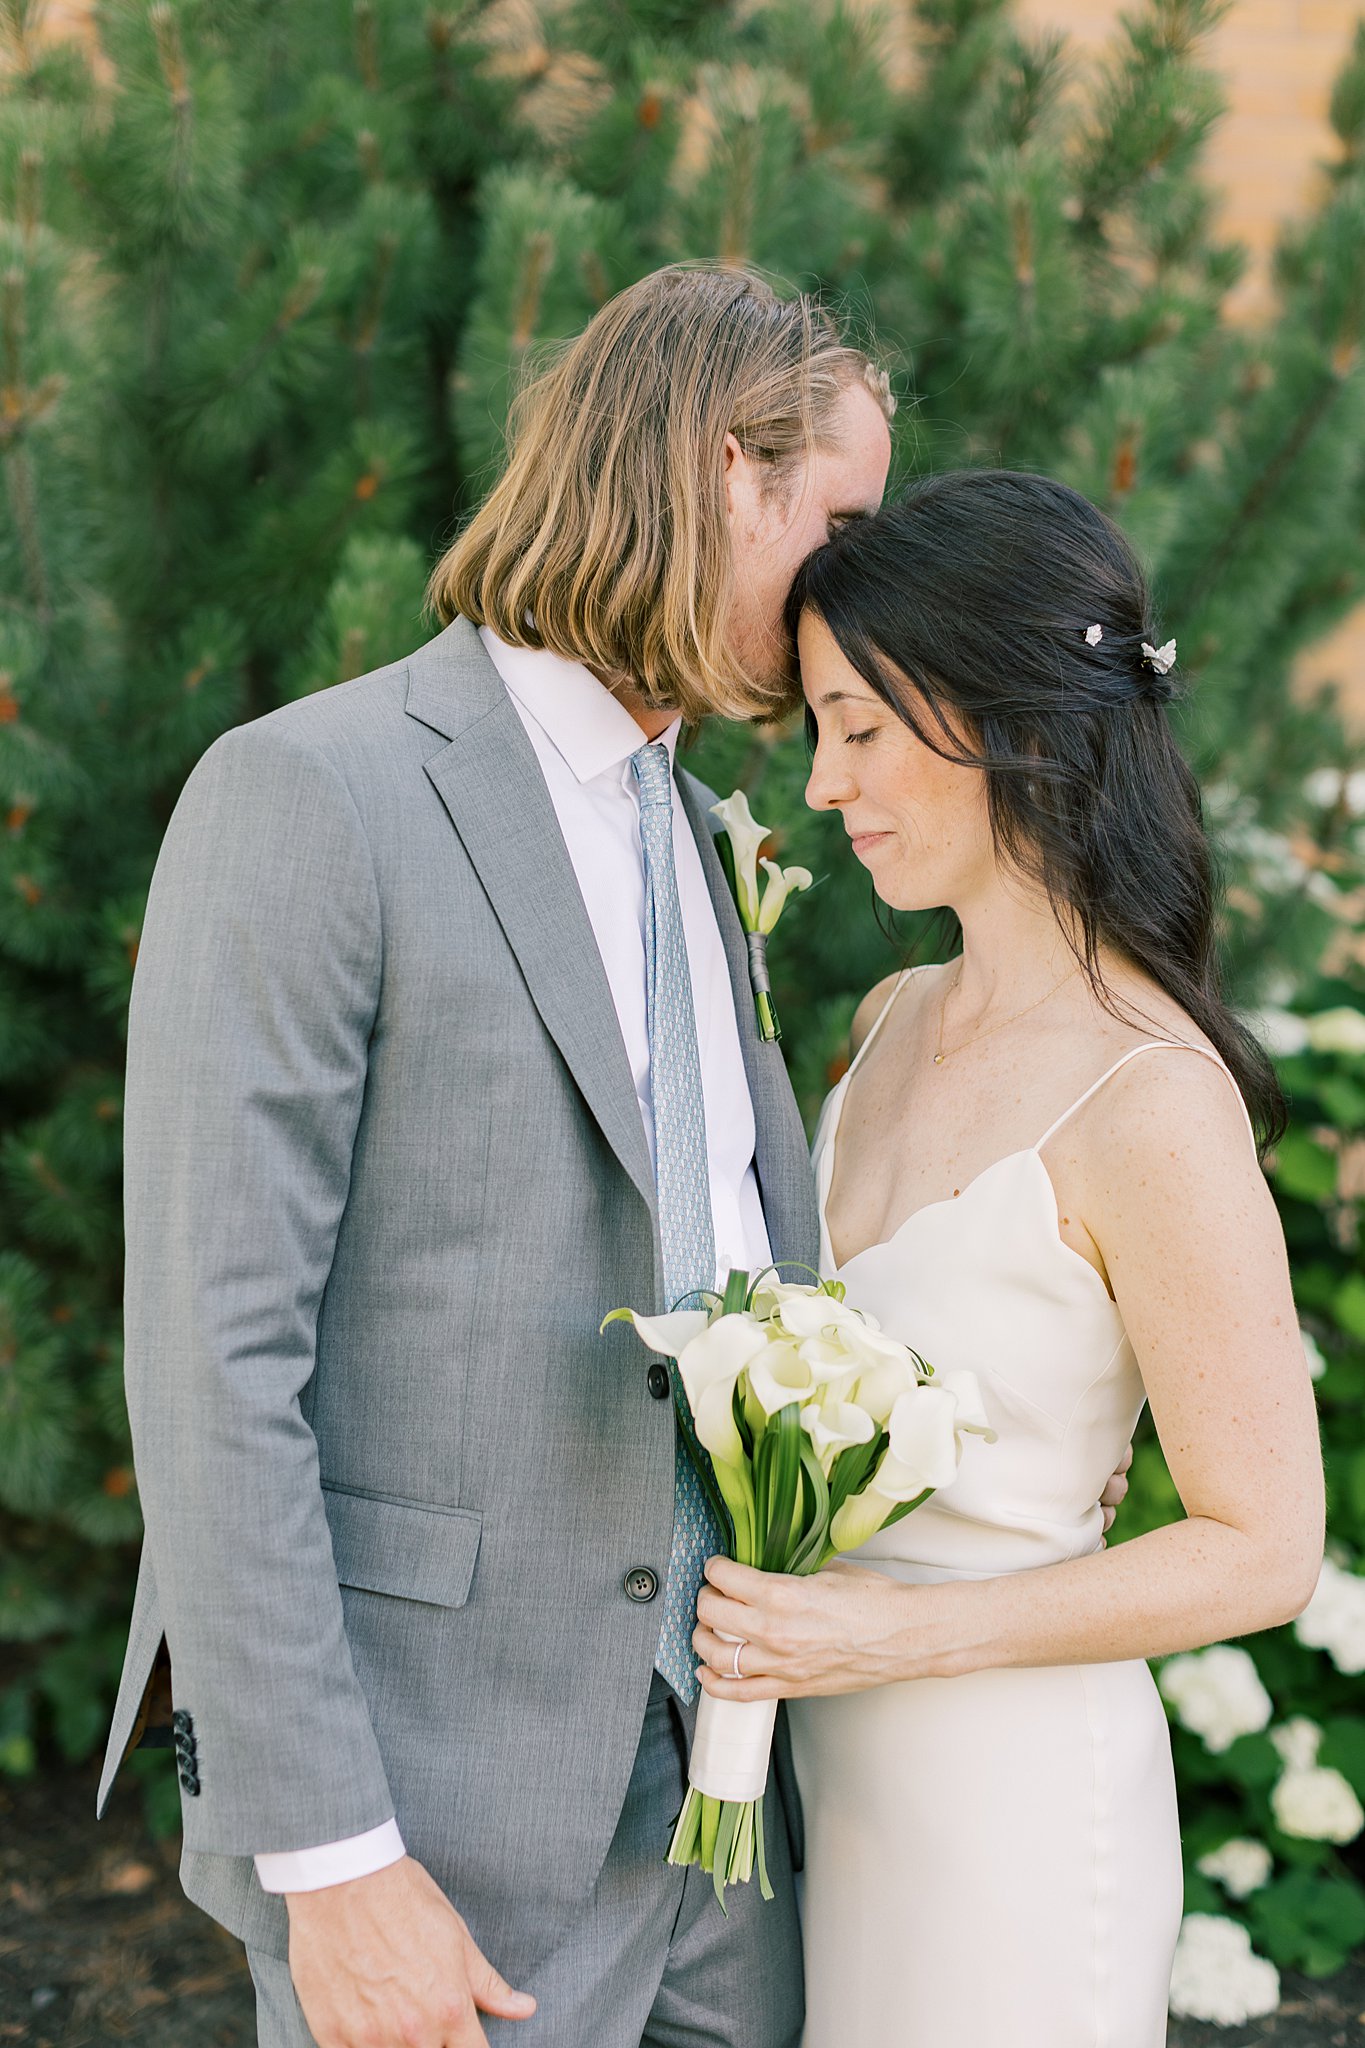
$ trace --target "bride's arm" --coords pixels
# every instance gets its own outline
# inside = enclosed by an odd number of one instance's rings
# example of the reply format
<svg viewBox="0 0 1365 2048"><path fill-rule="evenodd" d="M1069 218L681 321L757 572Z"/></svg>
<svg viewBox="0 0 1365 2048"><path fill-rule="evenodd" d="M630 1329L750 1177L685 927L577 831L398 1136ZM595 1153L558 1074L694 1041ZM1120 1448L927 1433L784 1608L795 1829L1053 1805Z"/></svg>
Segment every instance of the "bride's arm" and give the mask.
<svg viewBox="0 0 1365 2048"><path fill-rule="evenodd" d="M1078 1125L1065 1171L1081 1214L1100 1251L1139 1362L1158 1434L1187 1519L1076 1560L981 1580L914 1588L852 1565L834 1565L812 1580L778 1578L713 1559L699 1606L698 1653L721 1670L734 1654L712 1631L746 1638L742 1669L759 1677L739 1684L704 1674L706 1689L734 1698L833 1693L919 1676L952 1676L984 1668L1123 1660L1164 1654L1278 1625L1302 1611L1314 1589L1323 1549L1323 1480L1315 1403L1301 1345L1282 1231L1231 1087L1210 1061L1182 1057L1135 1062Z"/></svg>

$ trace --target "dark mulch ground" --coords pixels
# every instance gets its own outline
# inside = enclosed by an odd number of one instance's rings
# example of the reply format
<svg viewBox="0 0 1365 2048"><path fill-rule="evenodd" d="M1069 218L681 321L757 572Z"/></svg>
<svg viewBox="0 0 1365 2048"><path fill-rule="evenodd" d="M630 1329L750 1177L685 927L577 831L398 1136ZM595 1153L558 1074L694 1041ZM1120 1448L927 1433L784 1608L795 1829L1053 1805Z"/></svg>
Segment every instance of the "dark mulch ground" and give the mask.
<svg viewBox="0 0 1365 2048"><path fill-rule="evenodd" d="M96 1772L83 1769L24 1783L0 1779L0 2043L21 2042L36 2048L110 2048L125 2041L143 2048L254 2048L252 1989L239 1945L183 1899L176 1876L178 1844L152 1842L142 1821L139 1793L127 1784L117 1787L104 1823L93 1822ZM1364 1958L1325 1985L1287 1979L1283 2007L1273 2018L1246 2028L1172 2027L1169 2048L1365 2048L1365 1962Z"/></svg>
<svg viewBox="0 0 1365 2048"><path fill-rule="evenodd" d="M142 1821L140 1794L134 1785L117 1786L103 1823L93 1819L97 1772L93 1767L23 1782L0 1779L0 2044L22 2042L36 2048L101 2048L124 2042L143 2048L255 2048L254 2000L241 1946L185 1900L177 1880L179 1842L153 1841Z"/></svg>

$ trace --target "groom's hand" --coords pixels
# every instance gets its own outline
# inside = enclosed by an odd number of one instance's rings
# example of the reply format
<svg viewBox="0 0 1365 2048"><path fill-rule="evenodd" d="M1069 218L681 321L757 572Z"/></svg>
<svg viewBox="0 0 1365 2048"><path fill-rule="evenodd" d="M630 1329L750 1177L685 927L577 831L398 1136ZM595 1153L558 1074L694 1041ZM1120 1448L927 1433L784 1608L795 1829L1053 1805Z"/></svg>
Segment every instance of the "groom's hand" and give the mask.
<svg viewBox="0 0 1365 2048"><path fill-rule="evenodd" d="M289 1966L303 2013L318 2048L478 2048L487 2041L477 2015L481 2012L509 2019L530 2018L537 2006L532 1996L512 1990L480 1952L465 1924L425 1869L409 1856L373 1874L314 1891L287 1894L290 1925Z"/></svg>
<svg viewBox="0 0 1365 2048"><path fill-rule="evenodd" d="M1130 1486L1126 1476L1132 1464L1134 1451L1130 1441L1124 1457L1103 1490L1100 1499L1103 1515L1103 1530L1105 1540L1114 1523L1118 1507L1122 1502Z"/></svg>

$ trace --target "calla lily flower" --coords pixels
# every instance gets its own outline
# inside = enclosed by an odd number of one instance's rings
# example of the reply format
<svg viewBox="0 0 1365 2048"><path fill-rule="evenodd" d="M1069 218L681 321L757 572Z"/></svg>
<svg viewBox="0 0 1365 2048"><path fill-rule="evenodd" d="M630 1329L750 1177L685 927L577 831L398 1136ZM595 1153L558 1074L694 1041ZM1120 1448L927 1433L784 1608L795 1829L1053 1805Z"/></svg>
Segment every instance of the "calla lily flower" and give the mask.
<svg viewBox="0 0 1365 2048"><path fill-rule="evenodd" d="M852 1353L868 1363L902 1362L913 1368L915 1355L899 1340L884 1333L876 1322L869 1318L864 1321L843 1327L840 1334Z"/></svg>
<svg viewBox="0 0 1365 2048"><path fill-rule="evenodd" d="M959 1368L936 1374L934 1385L951 1393L957 1404L955 1427L959 1433L979 1435L988 1442L997 1442L997 1433L989 1421L976 1374L969 1369Z"/></svg>
<svg viewBox="0 0 1365 2048"><path fill-rule="evenodd" d="M742 921L746 930L758 930L759 898L757 871L759 850L769 837L769 829L753 819L746 792L738 788L729 798L712 806L712 814L719 818L730 839L733 851L737 892Z"/></svg>
<svg viewBox="0 0 1365 2048"><path fill-rule="evenodd" d="M679 1373L694 1417L698 1417L703 1398L719 1387L728 1403L737 1378L767 1346L767 1335L744 1314L721 1315L691 1339L677 1356Z"/></svg>
<svg viewBox="0 0 1365 2048"><path fill-rule="evenodd" d="M811 887L814 879L811 871L799 865L783 869L766 857L760 864L768 877L757 916L757 930L766 935L774 930L789 894L801 892Z"/></svg>
<svg viewBox="0 0 1365 2048"><path fill-rule="evenodd" d="M677 1364L692 1415L696 1439L710 1456L714 1478L732 1518L744 1554L752 1554L754 1505L752 1474L734 1414L734 1390L755 1352L764 1350L767 1338L746 1314L722 1314L686 1346Z"/></svg>
<svg viewBox="0 0 1365 2048"><path fill-rule="evenodd" d="M785 1301L807 1295L811 1292L810 1283L783 1283L775 1275L759 1279L755 1286L750 1311L757 1319L765 1320L777 1314Z"/></svg>
<svg viewBox="0 0 1365 2048"><path fill-rule="evenodd" d="M748 1364L747 1373L750 1393L765 1417L770 1417L793 1402L810 1398L814 1384L810 1370L794 1345L778 1342L768 1343Z"/></svg>
<svg viewBox="0 0 1365 2048"><path fill-rule="evenodd" d="M885 1336L879 1329L847 1325L840 1329L840 1341L845 1345L851 1356L867 1368L872 1369L885 1365L901 1365L914 1376L917 1370L913 1353L898 1340Z"/></svg>
<svg viewBox="0 0 1365 2048"><path fill-rule="evenodd" d="M951 1483L958 1469L959 1451L954 1425L958 1405L953 1394L935 1384L921 1387L899 1398L890 1416L890 1444L876 1473L863 1491L845 1502L831 1521L830 1541L842 1552L857 1547L879 1531L894 1508Z"/></svg>
<svg viewBox="0 0 1365 2048"><path fill-rule="evenodd" d="M876 1424L866 1410L854 1403L810 1403L801 1410L801 1425L810 1437L827 1477L834 1461L841 1451L851 1446L870 1442L876 1433Z"/></svg>
<svg viewBox="0 0 1365 2048"><path fill-rule="evenodd" d="M699 1398L693 1413L694 1430L698 1441L711 1457L719 1482L723 1470L742 1471L744 1464L743 1443L734 1417L733 1400L733 1383L718 1382L708 1386Z"/></svg>
<svg viewBox="0 0 1365 2048"><path fill-rule="evenodd" d="M778 1311L779 1324L791 1337L800 1340L842 1337L867 1326L856 1310L828 1295L806 1290L783 1301Z"/></svg>
<svg viewBox="0 0 1365 2048"><path fill-rule="evenodd" d="M829 1540L834 1549L841 1553L857 1549L877 1533L883 1526L893 1504L869 1486L846 1499L831 1519Z"/></svg>
<svg viewBox="0 0 1365 2048"><path fill-rule="evenodd" d="M856 1399L881 1427L886 1425L898 1399L915 1389L917 1376L907 1355L902 1359L888 1358L861 1369L856 1384Z"/></svg>
<svg viewBox="0 0 1365 2048"><path fill-rule="evenodd" d="M604 1320L603 1329L611 1322L620 1319L629 1321L643 1342L652 1350L662 1355L677 1359L683 1350L709 1325L710 1315L704 1310L684 1310L654 1317L646 1317L632 1310L616 1310Z"/></svg>
<svg viewBox="0 0 1365 2048"><path fill-rule="evenodd" d="M720 820L729 842L729 861L740 920L747 937L750 976L760 1033L765 1042L776 1042L781 1036L766 959L766 945L790 894L811 887L813 878L809 871L798 866L783 869L767 858L761 862L768 878L760 901L758 876L759 854L770 830L753 818L745 792L741 789L711 807L712 814Z"/></svg>
<svg viewBox="0 0 1365 2048"><path fill-rule="evenodd" d="M867 1411L857 1392L857 1376L855 1371L851 1371L815 1383L810 1400L823 1411L827 1412L845 1403L853 1404Z"/></svg>
<svg viewBox="0 0 1365 2048"><path fill-rule="evenodd" d="M956 1433L958 1404L955 1394L936 1383L900 1397L892 1411L888 1426L890 1442L886 1457L872 1484L878 1492L897 1501L913 1498L926 1488L941 1489L953 1483L961 1456Z"/></svg>
<svg viewBox="0 0 1365 2048"><path fill-rule="evenodd" d="M860 1361L850 1354L848 1347L819 1338L801 1340L797 1347L799 1354L808 1367L817 1384L826 1384L843 1379L851 1380L860 1371Z"/></svg>

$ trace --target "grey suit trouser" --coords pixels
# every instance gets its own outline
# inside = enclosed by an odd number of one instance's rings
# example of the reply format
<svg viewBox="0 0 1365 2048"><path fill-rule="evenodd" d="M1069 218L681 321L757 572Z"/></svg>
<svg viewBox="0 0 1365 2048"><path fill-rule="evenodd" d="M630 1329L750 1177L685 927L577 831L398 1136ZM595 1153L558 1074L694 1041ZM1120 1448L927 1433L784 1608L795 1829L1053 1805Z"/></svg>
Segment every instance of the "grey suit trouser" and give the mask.
<svg viewBox="0 0 1365 2048"><path fill-rule="evenodd" d="M782 1805L771 1775L764 1808L769 1871L776 1897L765 1903L756 1880L727 1892L728 1919L720 1912L709 1875L667 1866L664 1853L685 1790L686 1756L695 1709L684 1709L656 1673L622 1816L597 1885L570 1935L517 1987L538 1998L537 2014L525 2022L483 2020L490 2048L726 2048L797 2048L803 2024L802 1961L795 1892ZM311 2041L285 1962L248 1950L257 1995L259 2048L309 2048Z"/></svg>

